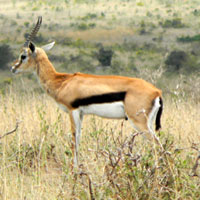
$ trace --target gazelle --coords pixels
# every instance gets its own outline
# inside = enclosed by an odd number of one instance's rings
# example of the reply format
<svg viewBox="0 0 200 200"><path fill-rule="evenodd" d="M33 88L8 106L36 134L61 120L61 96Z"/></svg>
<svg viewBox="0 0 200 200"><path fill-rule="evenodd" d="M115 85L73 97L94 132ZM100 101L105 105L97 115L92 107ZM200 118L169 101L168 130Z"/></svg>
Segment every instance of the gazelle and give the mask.
<svg viewBox="0 0 200 200"><path fill-rule="evenodd" d="M53 97L63 110L69 113L71 123L72 139L72 151L74 158L74 165L77 166L78 162L78 154L81 132L81 123L84 115L91 114L106 118L119 119L128 119L136 130L150 133L153 138L162 146L153 129L153 123L155 120L156 130L161 128L160 120L163 106L161 94L161 91L146 81L141 79L121 76L101 75L95 75L79 73L72 74L64 73L58 73L55 69L45 53L44 49L48 50L53 47L54 43L49 44L41 48L37 47L32 43L32 39L34 38L38 31L42 22L42 17L39 17L37 23L25 43L18 60L14 64L11 69L12 73L17 73L29 70L36 72L42 86L51 97Z"/></svg>

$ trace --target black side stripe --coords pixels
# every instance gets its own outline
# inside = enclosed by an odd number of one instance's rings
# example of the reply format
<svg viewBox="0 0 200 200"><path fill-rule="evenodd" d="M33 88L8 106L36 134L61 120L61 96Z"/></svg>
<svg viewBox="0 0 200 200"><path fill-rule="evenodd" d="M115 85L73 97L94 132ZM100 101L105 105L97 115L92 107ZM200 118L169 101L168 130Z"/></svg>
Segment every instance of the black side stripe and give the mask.
<svg viewBox="0 0 200 200"><path fill-rule="evenodd" d="M85 106L93 104L110 103L118 101L124 101L124 99L126 94L127 93L123 91L121 92L115 92L103 94L97 95L92 96L80 99L81 98L74 100L71 104L71 106L74 108L78 108L80 106Z"/></svg>

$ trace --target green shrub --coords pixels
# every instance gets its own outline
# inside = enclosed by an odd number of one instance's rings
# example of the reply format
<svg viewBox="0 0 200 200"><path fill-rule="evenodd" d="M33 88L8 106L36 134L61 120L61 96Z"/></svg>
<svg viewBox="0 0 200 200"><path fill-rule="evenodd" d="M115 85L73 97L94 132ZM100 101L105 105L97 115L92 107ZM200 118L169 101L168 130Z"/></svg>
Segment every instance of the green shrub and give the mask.
<svg viewBox="0 0 200 200"><path fill-rule="evenodd" d="M168 19L163 22L158 23L164 28L182 28L186 26L182 23L182 22L181 18L175 18L171 20Z"/></svg>
<svg viewBox="0 0 200 200"><path fill-rule="evenodd" d="M198 180L191 176L189 174L194 162L189 154L189 153L184 157L181 152L173 148L174 144L174 140L172 136L165 136L164 147L168 152L172 152L172 154L163 154L157 149L152 150L152 146L145 145L143 148L145 152L141 153L138 149L137 142L135 142L135 138L137 137L138 133L130 135L132 136L123 140L116 140L115 147L110 146L109 148L104 147L101 151L106 161L106 165L104 174L105 178L112 184L107 184L102 190L104 197L103 199L111 199L108 197L119 197L116 199L139 199L143 200L148 199L176 199L177 195L181 199L199 199Z"/></svg>
<svg viewBox="0 0 200 200"><path fill-rule="evenodd" d="M188 59L188 55L183 51L172 51L167 58L165 62L165 63L167 66L167 70L170 71L179 71L180 69L184 64L187 60Z"/></svg>
<svg viewBox="0 0 200 200"><path fill-rule="evenodd" d="M88 25L84 23L80 23L82 24L78 24L77 28L80 30L87 30L88 29Z"/></svg>
<svg viewBox="0 0 200 200"><path fill-rule="evenodd" d="M200 41L200 34L196 34L198 35L190 36L182 36L177 38L177 41L182 42L191 42Z"/></svg>
<svg viewBox="0 0 200 200"><path fill-rule="evenodd" d="M139 2L138 1L137 6L142 6L140 7L144 6L144 3L143 2Z"/></svg>
<svg viewBox="0 0 200 200"><path fill-rule="evenodd" d="M90 24L84 23L79 23L81 24L77 23L74 23L76 24L72 23L71 26L71 27L75 27L76 29L84 31L85 30L91 29L96 27L96 24L94 23L88 23Z"/></svg>
<svg viewBox="0 0 200 200"><path fill-rule="evenodd" d="M103 45L99 50L97 54L96 55L96 56L98 60L101 64L103 66L110 66L111 64L112 57L113 55L113 51L109 49L104 49Z"/></svg>
<svg viewBox="0 0 200 200"><path fill-rule="evenodd" d="M88 13L88 14L80 19L85 20L97 19L98 15L97 17L97 14L93 13Z"/></svg>
<svg viewBox="0 0 200 200"><path fill-rule="evenodd" d="M83 56L83 53L79 52L81 53L74 55L70 55L69 58L66 62L62 62L62 64L60 66L62 69L71 73L77 73L75 72L80 71L86 73L94 73L94 72L96 68L93 64L94 59L90 56Z"/></svg>
<svg viewBox="0 0 200 200"><path fill-rule="evenodd" d="M69 37L60 38L62 37L59 38L56 40L59 44L69 46L73 44L73 40Z"/></svg>
<svg viewBox="0 0 200 200"><path fill-rule="evenodd" d="M0 69L4 69L8 68L8 63L12 61L13 61L14 57L13 52L11 50L10 46L6 44L2 44L1 46L0 44Z"/></svg>
<svg viewBox="0 0 200 200"><path fill-rule="evenodd" d="M172 51L167 58L165 62L167 69L168 72L176 72L174 73L180 72L185 74L192 73L199 71L200 71L200 67L199 66L197 57L191 54L187 53L183 51Z"/></svg>
<svg viewBox="0 0 200 200"><path fill-rule="evenodd" d="M24 22L24 25L27 29L29 27L30 23L28 22Z"/></svg>
<svg viewBox="0 0 200 200"><path fill-rule="evenodd" d="M86 47L86 43L81 39L76 39L78 40L73 41L72 45L71 43L72 46L77 48Z"/></svg>
<svg viewBox="0 0 200 200"><path fill-rule="evenodd" d="M198 9L196 9L192 12L194 16L200 16L200 10Z"/></svg>

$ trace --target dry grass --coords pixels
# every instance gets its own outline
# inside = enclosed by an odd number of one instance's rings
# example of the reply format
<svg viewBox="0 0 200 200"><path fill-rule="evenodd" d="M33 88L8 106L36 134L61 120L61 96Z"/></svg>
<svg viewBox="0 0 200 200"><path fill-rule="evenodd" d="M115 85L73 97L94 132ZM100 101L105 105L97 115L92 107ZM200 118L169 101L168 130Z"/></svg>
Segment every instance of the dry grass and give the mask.
<svg viewBox="0 0 200 200"><path fill-rule="evenodd" d="M166 150L172 152L171 156L162 154L152 141L148 142L139 134L135 133L128 122L119 120L109 120L87 115L83 121L82 138L80 149L80 168L74 175L69 168L72 158L70 146L71 142L70 126L68 116L57 108L52 99L43 93L25 79L18 82L13 80L10 86L0 90L0 137L15 128L16 122L20 122L16 131L0 139L0 199L35 199L39 200L50 199L150 199L200 199L199 184L200 169L198 157L200 148L200 127L199 78L192 78L186 77L166 82L157 68L152 75L152 69L147 68L148 65L160 66L164 61L163 57L148 51L148 55L143 52L121 51L116 50L116 57L125 64L131 62L130 58L135 53L134 59L139 58L135 61L139 69L139 76L154 83L159 79L163 89L170 94L164 98L164 111L162 121L163 128L159 136ZM173 1L154 0L132 1L94 1L97 3L76 3L72 0L67 4L62 1L35 1L31 3L26 1L8 1L0 0L1 13L0 17L1 39L13 45L13 49L19 49L24 40L24 22L30 22L30 28L33 21L39 15L43 15L44 21L41 33L50 40L69 37L75 40L80 39L94 43L99 42L110 45L129 43L135 43L142 48L145 43L152 42L152 38L163 36L162 41L156 43L156 47L166 48L166 52L178 48L191 49L190 45L177 43L176 39L178 35L196 34L199 30L199 23L196 16L192 14L195 8L199 11L198 2L194 0L190 4L186 1L179 0ZM158 22L173 18L178 16L186 26L181 29L162 29ZM81 51L70 47L66 47L58 43L52 52L58 55L68 55ZM96 28L82 31L70 25L82 22L86 23L92 22L96 23ZM94 20L81 20L90 13L95 13L98 17ZM148 34L140 35L139 30L144 22ZM123 65L123 73L130 74ZM0 77L6 77L1 72ZM59 27L53 25L59 23ZM13 25L14 20L17 24Z"/></svg>
<svg viewBox="0 0 200 200"><path fill-rule="evenodd" d="M133 137L133 131L128 122L124 121L100 119L101 118L90 116L86 116L83 123L82 138L80 153L80 160L81 166L78 174L73 175L70 170L71 154L70 145L71 139L69 119L66 114L59 110L54 102L47 95L36 93L25 86L22 80L21 85L24 92L20 93L17 89L18 85L9 87L5 95L0 95L0 116L1 120L0 124L1 136L15 127L16 121L20 121L19 127L17 131L1 139L0 148L0 158L1 162L0 173L0 193L1 199L93 199L167 199L198 199L199 195L198 189L199 185L199 177L193 177L192 167L194 167L198 153L195 149L199 149L200 132L200 119L198 113L200 103L186 102L179 98L173 101L169 99L165 99L165 106L162 123L163 127L161 134L161 140L167 150L171 151L173 155L167 156L159 153L158 149L152 146L152 142L146 142L141 135ZM199 176L199 166L196 171ZM156 169L155 162L159 165ZM159 166L164 169L162 171Z"/></svg>

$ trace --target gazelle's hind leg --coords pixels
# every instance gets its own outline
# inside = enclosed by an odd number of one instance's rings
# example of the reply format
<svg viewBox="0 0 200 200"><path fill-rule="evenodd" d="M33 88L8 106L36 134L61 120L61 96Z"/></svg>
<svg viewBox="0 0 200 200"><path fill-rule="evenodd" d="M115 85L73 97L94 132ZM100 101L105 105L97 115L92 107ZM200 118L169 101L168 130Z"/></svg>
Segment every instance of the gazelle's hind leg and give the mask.
<svg viewBox="0 0 200 200"><path fill-rule="evenodd" d="M155 140L158 145L159 143L159 147L160 146L162 151L164 151L164 149L159 139L156 135L154 131L153 130L152 125L149 121L149 119L147 119L146 123L141 123L137 121L136 122L133 118L129 117L129 120L132 126L136 131L140 132L140 131L144 133L144 138L148 139L147 138L151 139L148 137L147 137L150 133L151 138Z"/></svg>
<svg viewBox="0 0 200 200"><path fill-rule="evenodd" d="M153 107L151 104L149 107L142 107L142 101L141 103L140 101L141 105L133 107L133 98L131 102L131 98L128 97L125 102L125 107L126 113L128 117L129 121L131 121L131 125L134 126L132 127L138 131L141 131L145 133L145 134L149 134L151 135L154 140L155 138L156 143L159 144L163 152L163 149L164 151L162 144L161 144L159 139L156 135L153 129L153 123L155 120L157 114L160 107L159 98L161 97L157 97L154 101ZM133 109L130 109L131 108Z"/></svg>

